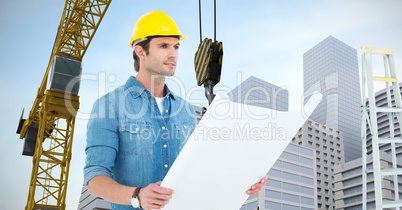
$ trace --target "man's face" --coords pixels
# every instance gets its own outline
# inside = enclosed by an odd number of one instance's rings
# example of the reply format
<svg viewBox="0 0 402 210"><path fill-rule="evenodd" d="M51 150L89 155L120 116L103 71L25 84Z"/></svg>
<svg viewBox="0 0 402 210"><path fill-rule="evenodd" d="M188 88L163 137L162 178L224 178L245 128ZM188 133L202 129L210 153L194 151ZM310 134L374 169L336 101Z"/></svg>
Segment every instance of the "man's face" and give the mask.
<svg viewBox="0 0 402 210"><path fill-rule="evenodd" d="M149 48L149 54L146 56L144 66L146 70L153 75L166 76L173 76L175 71L178 57L178 52L180 44L178 39L173 37L157 37L159 38L154 38L150 41Z"/></svg>

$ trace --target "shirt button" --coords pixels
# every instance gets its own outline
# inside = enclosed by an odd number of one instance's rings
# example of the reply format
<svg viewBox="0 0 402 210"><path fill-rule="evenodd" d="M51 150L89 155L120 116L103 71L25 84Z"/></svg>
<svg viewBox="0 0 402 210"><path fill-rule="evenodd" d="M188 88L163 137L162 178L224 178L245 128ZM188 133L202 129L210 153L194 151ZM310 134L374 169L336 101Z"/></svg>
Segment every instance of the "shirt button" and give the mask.
<svg viewBox="0 0 402 210"><path fill-rule="evenodd" d="M168 113L168 110L165 110L166 113Z"/></svg>
<svg viewBox="0 0 402 210"><path fill-rule="evenodd" d="M161 130L165 130L165 126L160 127L163 129Z"/></svg>
<svg viewBox="0 0 402 210"><path fill-rule="evenodd" d="M165 164L164 167L167 168L168 168L168 164Z"/></svg>
<svg viewBox="0 0 402 210"><path fill-rule="evenodd" d="M165 144L162 146L165 148L167 148L167 145Z"/></svg>

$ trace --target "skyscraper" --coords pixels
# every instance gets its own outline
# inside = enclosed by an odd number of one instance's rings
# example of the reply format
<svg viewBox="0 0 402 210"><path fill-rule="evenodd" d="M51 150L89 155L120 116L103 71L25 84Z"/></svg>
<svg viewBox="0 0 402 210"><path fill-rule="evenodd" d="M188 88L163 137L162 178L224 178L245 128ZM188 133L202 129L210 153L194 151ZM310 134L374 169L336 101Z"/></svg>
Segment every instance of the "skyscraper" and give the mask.
<svg viewBox="0 0 402 210"><path fill-rule="evenodd" d="M270 170L267 175L269 177L266 184L258 195L250 196L240 210L267 210L271 209L280 210L311 210L316 209L317 203L317 196L316 163L315 150L302 145L298 145L290 143ZM230 92L229 95L232 101L245 104L263 107L281 111L288 111L289 98L289 94L287 90L255 77L251 76L244 81Z"/></svg>
<svg viewBox="0 0 402 210"><path fill-rule="evenodd" d="M315 151L316 161L316 176L317 202L317 206L313 209L320 210L335 209L334 186L334 166L338 165L343 163L344 153L344 147L342 133L328 126L320 124L311 120L307 120L292 140L293 143L309 148Z"/></svg>
<svg viewBox="0 0 402 210"><path fill-rule="evenodd" d="M367 195L366 208L363 209L362 204L362 185L364 185L362 175L363 171L361 158L350 161L340 165L335 165L334 170L334 184L335 210L373 210L376 209L375 202L374 176L372 170L372 155L367 155L367 170L371 171L367 175ZM395 190L393 184L394 181L391 176L386 176L382 182L383 189L381 190L384 201L395 201ZM383 151L380 151L380 163L382 167L387 168L392 167L392 157ZM401 159L397 158L398 167L401 167ZM402 186L402 181L399 177L397 185ZM402 194L401 186L399 188L399 195ZM385 208L388 209L398 209L396 208Z"/></svg>
<svg viewBox="0 0 402 210"><path fill-rule="evenodd" d="M361 157L361 112L359 72L358 66L357 51L353 48L333 37L329 36L304 54L303 59L304 93L307 100L314 91L320 91L324 97L322 101L310 117L314 121L341 131L344 137L345 161L349 161Z"/></svg>
<svg viewBox="0 0 402 210"><path fill-rule="evenodd" d="M402 133L401 130L401 125L398 123L396 118L390 119L389 113L377 113L378 138L389 138L393 136L396 137L400 137ZM386 88L376 92L375 96L376 106L381 107L388 107L387 93ZM372 153L372 135L370 130L367 124L367 153L370 154ZM380 144L380 149L389 154L391 150L391 144ZM396 144L396 156L400 158L402 157L402 144ZM390 104L395 104L395 95L392 90L390 94L391 98ZM402 83L399 83L400 91L399 93L402 98ZM390 126L390 122L394 122L393 129L392 131ZM368 101L365 102L368 103Z"/></svg>
<svg viewBox="0 0 402 210"><path fill-rule="evenodd" d="M272 84L266 81L260 79L253 76L251 76L248 78L239 85L232 90L229 94L230 99L235 102L240 103L256 106L268 108L275 110L282 111L288 111L289 91L285 89Z"/></svg>
<svg viewBox="0 0 402 210"><path fill-rule="evenodd" d="M278 159L270 170L267 175L268 179L266 185L262 189L258 195L250 196L248 199L240 209L241 210L313 210L317 209L317 184L315 176L316 172L315 154L314 150L303 146L290 143L283 153Z"/></svg>

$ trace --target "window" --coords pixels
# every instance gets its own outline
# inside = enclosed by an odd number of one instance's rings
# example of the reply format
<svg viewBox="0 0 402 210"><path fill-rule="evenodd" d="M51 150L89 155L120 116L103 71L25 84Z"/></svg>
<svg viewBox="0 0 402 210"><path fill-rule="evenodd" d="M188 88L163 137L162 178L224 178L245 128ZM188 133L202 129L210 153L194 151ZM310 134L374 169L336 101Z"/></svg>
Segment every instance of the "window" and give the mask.
<svg viewBox="0 0 402 210"><path fill-rule="evenodd" d="M301 203L303 204L310 205L314 205L314 199L305 197L302 196L301 199Z"/></svg>
<svg viewBox="0 0 402 210"><path fill-rule="evenodd" d="M267 179L267 183L266 185L270 187L281 189L281 182L276 180L271 179Z"/></svg>
<svg viewBox="0 0 402 210"><path fill-rule="evenodd" d="M283 172L283 178L288 180L299 181L299 176L297 175L286 172Z"/></svg>
<svg viewBox="0 0 402 210"><path fill-rule="evenodd" d="M314 193L314 189L309 187L300 186L300 193L309 195L313 195Z"/></svg>
<svg viewBox="0 0 402 210"><path fill-rule="evenodd" d="M270 169L268 173L269 176L272 177L281 177L281 171L274 169Z"/></svg>
<svg viewBox="0 0 402 210"><path fill-rule="evenodd" d="M277 199L281 199L281 192L276 191L272 190L265 190L265 197L267 197Z"/></svg>
<svg viewBox="0 0 402 210"><path fill-rule="evenodd" d="M300 163L301 163L312 166L313 164L313 159L311 159L304 157L299 157L299 159Z"/></svg>
<svg viewBox="0 0 402 210"><path fill-rule="evenodd" d="M303 183L313 185L314 183L314 179L312 178L301 176L300 177L300 182Z"/></svg>
<svg viewBox="0 0 402 210"><path fill-rule="evenodd" d="M287 193L283 193L283 200L284 200L288 201L297 203L301 202L298 200L300 199L299 196Z"/></svg>
<svg viewBox="0 0 402 210"><path fill-rule="evenodd" d="M297 206L287 204L283 204L283 208L281 209L292 210L299 210L299 207Z"/></svg>
<svg viewBox="0 0 402 210"><path fill-rule="evenodd" d="M274 164L275 167L282 167L282 161L281 160L277 160Z"/></svg>
<svg viewBox="0 0 402 210"><path fill-rule="evenodd" d="M312 156L313 154L313 150L301 147L299 147L299 150L301 154L306 154L304 155Z"/></svg>
<svg viewBox="0 0 402 210"><path fill-rule="evenodd" d="M299 155L292 154L287 152L283 152L281 156L282 158L293 161L297 161L299 159L298 156Z"/></svg>
<svg viewBox="0 0 402 210"><path fill-rule="evenodd" d="M294 184L283 182L282 185L283 189L286 190L290 191L299 192L299 186Z"/></svg>
<svg viewBox="0 0 402 210"><path fill-rule="evenodd" d="M283 161L283 168L291 171L298 172L299 172L299 166L295 164L290 163Z"/></svg>
<svg viewBox="0 0 402 210"><path fill-rule="evenodd" d="M313 169L301 166L300 167L299 169L301 173L308 175L314 175L314 173Z"/></svg>
<svg viewBox="0 0 402 210"><path fill-rule="evenodd" d="M281 209L281 204L276 202L269 201L265 201L265 208L274 210L278 210Z"/></svg>
<svg viewBox="0 0 402 210"><path fill-rule="evenodd" d="M243 205L247 207L245 209L249 210L253 209L257 209L258 205L258 203L256 200L255 202L249 203L245 205Z"/></svg>

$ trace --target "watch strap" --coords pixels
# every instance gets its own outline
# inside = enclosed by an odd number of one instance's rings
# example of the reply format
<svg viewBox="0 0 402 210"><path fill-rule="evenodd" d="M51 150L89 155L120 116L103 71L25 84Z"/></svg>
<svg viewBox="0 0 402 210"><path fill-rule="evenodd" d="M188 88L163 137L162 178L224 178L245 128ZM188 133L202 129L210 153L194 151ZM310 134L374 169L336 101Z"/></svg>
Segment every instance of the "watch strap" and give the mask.
<svg viewBox="0 0 402 210"><path fill-rule="evenodd" d="M132 197L133 198L137 198L140 190L143 188L141 187L137 187L134 191Z"/></svg>
<svg viewBox="0 0 402 210"><path fill-rule="evenodd" d="M133 198L137 200L140 208L142 208L142 207L139 197L139 193L142 188L143 187L137 187L134 191L132 197Z"/></svg>

